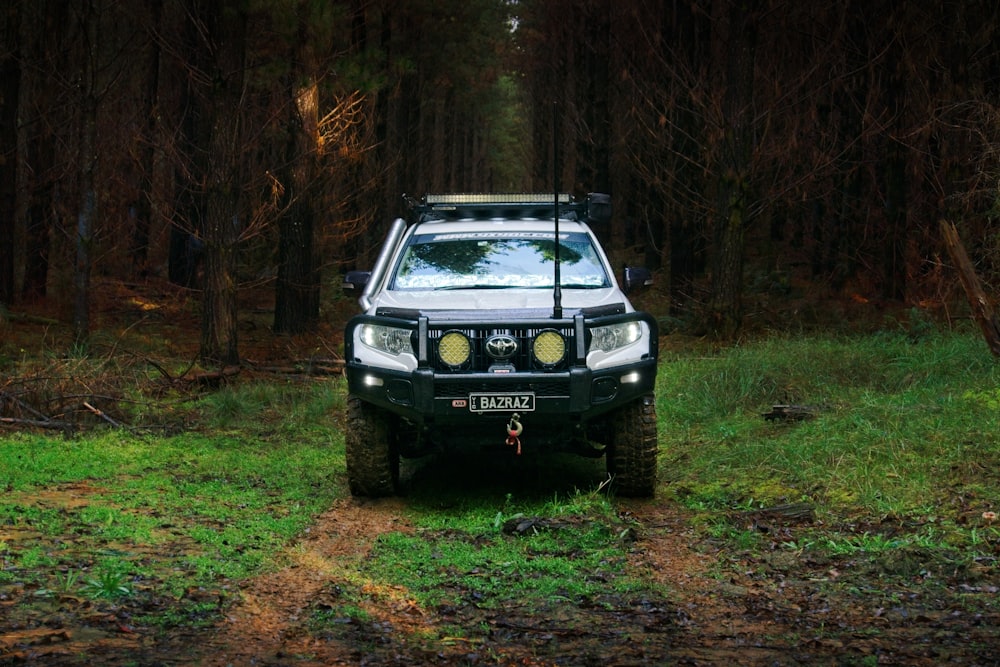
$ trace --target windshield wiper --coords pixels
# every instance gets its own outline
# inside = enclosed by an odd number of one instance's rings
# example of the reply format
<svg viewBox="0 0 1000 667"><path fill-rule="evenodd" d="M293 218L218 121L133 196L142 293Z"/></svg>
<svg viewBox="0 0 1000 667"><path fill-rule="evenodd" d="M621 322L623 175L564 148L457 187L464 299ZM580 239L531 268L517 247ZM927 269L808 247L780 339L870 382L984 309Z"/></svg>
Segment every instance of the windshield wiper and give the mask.
<svg viewBox="0 0 1000 667"><path fill-rule="evenodd" d="M442 286L434 288L435 291L450 290L465 290L463 289L477 290L508 289L517 286L506 285L484 284L472 284L470 285L456 285Z"/></svg>
<svg viewBox="0 0 1000 667"><path fill-rule="evenodd" d="M552 289L552 285L508 285L486 284L470 284L468 285L450 285L435 287L433 291L460 290L489 290L512 289ZM607 286L601 285L578 283L562 283L560 288L567 289L599 289Z"/></svg>

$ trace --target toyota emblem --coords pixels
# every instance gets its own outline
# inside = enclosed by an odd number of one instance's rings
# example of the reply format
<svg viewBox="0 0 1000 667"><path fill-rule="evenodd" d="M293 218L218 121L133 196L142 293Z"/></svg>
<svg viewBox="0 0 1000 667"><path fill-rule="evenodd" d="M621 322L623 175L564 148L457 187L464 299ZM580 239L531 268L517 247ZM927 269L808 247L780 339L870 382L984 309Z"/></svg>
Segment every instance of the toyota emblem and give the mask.
<svg viewBox="0 0 1000 667"><path fill-rule="evenodd" d="M512 336L504 334L502 335L495 335L487 339L485 343L485 348L488 355L495 359L508 359L515 355L518 349L518 341Z"/></svg>

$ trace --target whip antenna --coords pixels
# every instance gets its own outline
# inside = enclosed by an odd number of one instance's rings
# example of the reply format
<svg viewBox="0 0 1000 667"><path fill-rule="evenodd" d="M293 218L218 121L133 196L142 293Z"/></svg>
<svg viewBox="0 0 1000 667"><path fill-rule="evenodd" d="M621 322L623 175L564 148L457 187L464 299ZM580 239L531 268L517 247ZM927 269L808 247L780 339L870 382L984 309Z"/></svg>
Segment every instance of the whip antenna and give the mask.
<svg viewBox="0 0 1000 667"><path fill-rule="evenodd" d="M553 178L554 200L554 279L553 302L553 319L562 319L560 257L560 245L559 224L560 214L559 210L560 192L559 181L561 169L559 157L559 122L557 104L553 102Z"/></svg>

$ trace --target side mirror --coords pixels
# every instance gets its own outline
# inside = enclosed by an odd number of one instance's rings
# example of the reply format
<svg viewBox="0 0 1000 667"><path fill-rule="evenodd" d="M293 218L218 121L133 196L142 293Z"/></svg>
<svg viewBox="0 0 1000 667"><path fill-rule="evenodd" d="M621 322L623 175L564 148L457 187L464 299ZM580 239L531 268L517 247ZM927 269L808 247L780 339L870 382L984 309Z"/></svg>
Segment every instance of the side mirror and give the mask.
<svg viewBox="0 0 1000 667"><path fill-rule="evenodd" d="M364 271L354 270L346 272L343 280L342 287L343 293L347 296L358 298L361 295L370 279L371 275L371 271Z"/></svg>
<svg viewBox="0 0 1000 667"><path fill-rule="evenodd" d="M625 293L629 294L639 289L653 285L652 273L648 269L640 267L632 267L626 266L623 271L622 288Z"/></svg>

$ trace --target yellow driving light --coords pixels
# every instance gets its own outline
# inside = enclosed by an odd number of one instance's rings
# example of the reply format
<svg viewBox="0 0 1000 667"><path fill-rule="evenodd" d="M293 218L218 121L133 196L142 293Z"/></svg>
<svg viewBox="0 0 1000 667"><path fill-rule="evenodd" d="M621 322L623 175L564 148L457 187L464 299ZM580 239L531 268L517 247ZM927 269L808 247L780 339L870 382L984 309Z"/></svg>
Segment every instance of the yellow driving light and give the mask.
<svg viewBox="0 0 1000 667"><path fill-rule="evenodd" d="M438 346L438 354L440 359L446 364L453 367L461 366L469 359L471 351L471 346L468 337L460 332L452 331L444 334L439 341Z"/></svg>
<svg viewBox="0 0 1000 667"><path fill-rule="evenodd" d="M554 365L560 362L564 358L566 351L565 341L562 335L553 330L547 330L540 333L535 337L533 345L533 355L538 362L544 365Z"/></svg>

